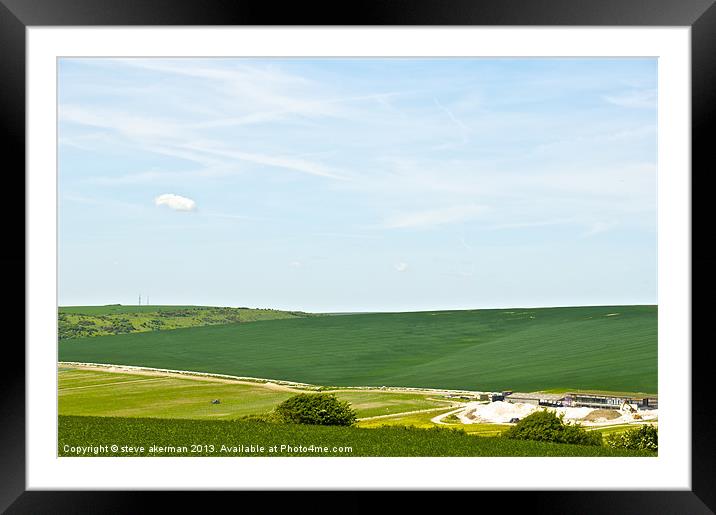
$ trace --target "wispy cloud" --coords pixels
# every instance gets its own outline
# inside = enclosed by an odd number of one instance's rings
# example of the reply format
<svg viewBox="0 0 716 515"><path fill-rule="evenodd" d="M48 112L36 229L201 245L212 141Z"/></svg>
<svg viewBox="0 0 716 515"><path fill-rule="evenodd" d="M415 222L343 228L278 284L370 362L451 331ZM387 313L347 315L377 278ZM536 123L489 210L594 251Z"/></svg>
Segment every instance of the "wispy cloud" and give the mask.
<svg viewBox="0 0 716 515"><path fill-rule="evenodd" d="M494 230L519 229L541 227L545 227L557 225L572 224L576 223L574 219L568 219L533 221L526 221L507 223L502 223L494 225L488 227L489 230Z"/></svg>
<svg viewBox="0 0 716 515"><path fill-rule="evenodd" d="M335 179L344 180L348 178L343 172L332 167L326 166L319 163L296 157L282 156L275 156L217 148L213 147L190 144L186 148L211 154L262 165L287 169L312 175Z"/></svg>
<svg viewBox="0 0 716 515"><path fill-rule="evenodd" d="M311 175L340 180L348 180L348 175L345 171L314 161L299 157L248 152L221 147L219 142L207 143L193 130L176 122L141 116L131 116L111 110L93 109L70 105L63 105L60 109L61 121L113 130L132 146L138 147L145 151L195 162L207 168L205 175L220 175L238 161L291 170ZM160 170L119 178L115 181L108 178L100 181L106 184L114 182L118 184L135 181L145 182L162 177Z"/></svg>
<svg viewBox="0 0 716 515"><path fill-rule="evenodd" d="M464 205L420 211L399 214L388 218L383 222L383 227L390 229L417 228L427 228L440 225L464 222L474 219L484 214L487 209L485 206L477 205Z"/></svg>
<svg viewBox="0 0 716 515"><path fill-rule="evenodd" d="M107 186L130 185L135 185L164 180L183 179L190 176L193 172L179 172L153 171L148 171L131 173L115 176L107 176L89 177L88 182L99 185Z"/></svg>
<svg viewBox="0 0 716 515"><path fill-rule="evenodd" d="M470 130L468 126L455 116L453 112L449 109L444 106L437 98L433 98L435 104L443 111L447 114L450 119L455 125L461 129L466 132Z"/></svg>
<svg viewBox="0 0 716 515"><path fill-rule="evenodd" d="M62 196L62 201L67 201L76 203L103 207L106 208L108 207L115 208L126 211L132 211L136 212L143 211L145 208L141 205L114 199L101 197L89 197L84 195L80 195L72 193L64 193Z"/></svg>
<svg viewBox="0 0 716 515"><path fill-rule="evenodd" d="M635 90L627 91L612 95L606 95L603 97L606 102L623 107L629 108L648 109L656 108L657 104L657 89L642 89L640 90Z"/></svg>
<svg viewBox="0 0 716 515"><path fill-rule="evenodd" d="M299 118L315 119L328 118L349 119L363 118L363 110L350 107L354 102L373 101L384 106L389 99L410 92L386 91L356 95L335 93L326 84L304 76L287 72L278 67L246 62L242 63L235 61L228 65L224 60L213 61L189 59L130 59L116 60L126 65L162 74L170 74L199 79L215 92L213 103L222 103L232 108L228 111L236 111L238 105L243 106L241 115L228 115L220 111L211 119L193 123L188 128L200 129L259 124Z"/></svg>
<svg viewBox="0 0 716 515"><path fill-rule="evenodd" d="M404 94L395 92L390 92L367 95L342 97L329 99L303 100L288 103L284 101L277 102L281 107L276 109L250 112L241 116L218 118L193 124L189 128L202 129L249 125L282 121L288 121L292 118L321 118L325 117L349 120L358 118L362 118L359 111L347 108L346 104L357 103L367 101L374 101L384 107L391 108L387 99Z"/></svg>
<svg viewBox="0 0 716 515"><path fill-rule="evenodd" d="M589 229L585 234L585 236L590 236L606 232L610 230L615 227L618 223L614 222L597 221L592 223Z"/></svg>
<svg viewBox="0 0 716 515"><path fill-rule="evenodd" d="M146 116L124 112L110 108L93 108L72 104L59 104L58 114L61 121L84 125L99 128L111 129L133 140L140 140L146 138L155 138L168 139L186 136L186 132L177 121L155 116Z"/></svg>
<svg viewBox="0 0 716 515"><path fill-rule="evenodd" d="M201 212L202 216L212 217L225 219L245 221L248 220L252 220L255 218L248 216L229 213L215 212Z"/></svg>
<svg viewBox="0 0 716 515"><path fill-rule="evenodd" d="M457 141L448 142L436 145L431 148L434 150L447 150L454 149L466 144L469 140L469 136L470 128L461 120L456 116L452 110L446 107L435 97L433 97L433 101L438 108L445 113L452 122L457 128L459 132L459 140Z"/></svg>

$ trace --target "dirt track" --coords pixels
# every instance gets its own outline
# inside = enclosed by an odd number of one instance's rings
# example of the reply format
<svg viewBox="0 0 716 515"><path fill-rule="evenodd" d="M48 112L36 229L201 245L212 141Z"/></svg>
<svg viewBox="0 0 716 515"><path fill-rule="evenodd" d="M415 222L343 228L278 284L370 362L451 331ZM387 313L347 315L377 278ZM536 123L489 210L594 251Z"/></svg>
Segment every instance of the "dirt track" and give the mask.
<svg viewBox="0 0 716 515"><path fill-rule="evenodd" d="M441 425L448 425L441 420L453 414L461 413L466 409L466 405L464 404L456 409L446 413L437 416L431 419L431 422Z"/></svg>
<svg viewBox="0 0 716 515"><path fill-rule="evenodd" d="M430 408L424 409L390 414L361 418L357 420L362 421L380 419L395 417L400 417L402 416L416 414L430 412L448 409L455 406L443 406L441 407Z"/></svg>

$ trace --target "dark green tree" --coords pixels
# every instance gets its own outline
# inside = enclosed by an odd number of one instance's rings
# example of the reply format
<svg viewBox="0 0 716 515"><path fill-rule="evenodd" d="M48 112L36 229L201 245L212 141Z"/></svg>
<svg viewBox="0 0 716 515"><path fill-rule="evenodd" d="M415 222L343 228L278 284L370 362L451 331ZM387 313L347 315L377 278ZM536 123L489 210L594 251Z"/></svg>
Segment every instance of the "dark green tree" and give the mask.
<svg viewBox="0 0 716 515"><path fill-rule="evenodd" d="M354 424L356 420L356 414L347 401L341 401L333 394L315 393L317 394L299 394L288 399L279 405L276 409L276 413L282 421L290 423L342 426L349 426Z"/></svg>

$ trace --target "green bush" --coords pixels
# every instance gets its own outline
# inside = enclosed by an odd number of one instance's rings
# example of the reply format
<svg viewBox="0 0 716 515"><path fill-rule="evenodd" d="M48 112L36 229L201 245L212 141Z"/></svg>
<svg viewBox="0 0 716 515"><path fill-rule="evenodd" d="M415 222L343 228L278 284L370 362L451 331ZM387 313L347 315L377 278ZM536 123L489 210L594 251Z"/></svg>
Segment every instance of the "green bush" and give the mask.
<svg viewBox="0 0 716 515"><path fill-rule="evenodd" d="M283 422L282 418L278 415L276 411L271 411L266 413L245 415L241 416L236 420L243 421L252 422L275 423L281 423Z"/></svg>
<svg viewBox="0 0 716 515"><path fill-rule="evenodd" d="M557 416L552 410L539 410L522 419L514 426L503 432L502 436L510 439L544 441L549 442L588 445L602 445L602 437L600 433L586 430L578 424L566 424L563 419L564 415Z"/></svg>
<svg viewBox="0 0 716 515"><path fill-rule="evenodd" d="M298 394L281 403L276 409L276 413L283 422L293 423L338 426L352 426L356 420L356 414L347 401L341 401L333 394L319 394Z"/></svg>
<svg viewBox="0 0 716 515"><path fill-rule="evenodd" d="M644 425L638 428L630 429L626 431L607 435L605 439L605 445L614 448L620 448L636 450L650 450L658 453L658 429L653 425Z"/></svg>

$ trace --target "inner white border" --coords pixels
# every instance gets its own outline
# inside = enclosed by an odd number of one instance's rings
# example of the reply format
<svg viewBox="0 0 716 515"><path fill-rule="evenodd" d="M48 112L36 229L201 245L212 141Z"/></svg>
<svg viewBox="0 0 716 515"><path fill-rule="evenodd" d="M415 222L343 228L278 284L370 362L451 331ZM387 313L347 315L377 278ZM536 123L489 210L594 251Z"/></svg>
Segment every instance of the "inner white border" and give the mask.
<svg viewBox="0 0 716 515"><path fill-rule="evenodd" d="M33 27L27 30L27 114L27 265L27 489L259 489L263 488L476 489L690 489L691 436L690 345L690 28L487 28L483 27L431 28L394 27L390 28L61 28ZM660 450L658 458L57 458L56 355L56 59L60 56L576 56L654 56L659 58L658 235Z"/></svg>

